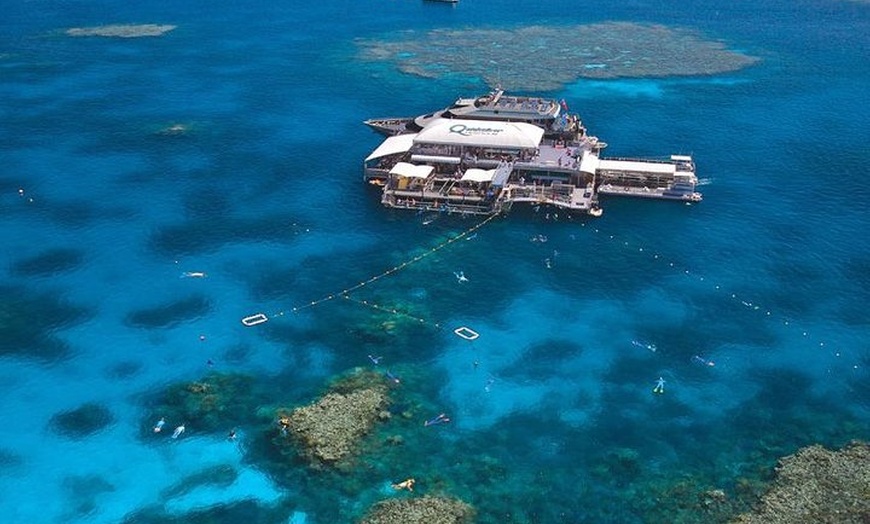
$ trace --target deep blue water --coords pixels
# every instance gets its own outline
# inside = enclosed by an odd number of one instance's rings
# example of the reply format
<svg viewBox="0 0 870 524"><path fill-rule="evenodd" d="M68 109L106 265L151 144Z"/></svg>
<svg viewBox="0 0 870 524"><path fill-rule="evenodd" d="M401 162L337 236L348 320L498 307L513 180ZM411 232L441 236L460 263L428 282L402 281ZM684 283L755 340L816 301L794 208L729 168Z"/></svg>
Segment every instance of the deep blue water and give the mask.
<svg viewBox="0 0 870 524"><path fill-rule="evenodd" d="M479 522L661 522L679 482L688 478L694 492L723 487L736 500L741 478L762 479L778 457L815 441L830 446L870 437L870 316L870 231L867 130L870 125L870 5L844 1L697 2L637 1L595 6L557 0L540 7L519 1L465 0L455 7L421 1L219 4L200 2L2 2L0 25L0 392L0 509L9 522L160 522L207 510L220 522L342 522L358 518L373 501L392 496L384 485L414 475L421 493L448 493L477 507ZM567 220L524 209L485 224L470 241L458 241L353 296L413 312L423 324L337 299L276 318L259 328L243 329L238 319L250 313L287 311L354 285L440 244L478 221L444 217L425 227L417 217L380 208L377 194L361 183L361 161L380 141L360 123L367 117L418 114L487 89L479 79L422 79L356 59L354 37L384 38L405 29L592 23L609 20L648 22L691 29L762 59L746 70L708 77L579 81L547 96L566 99L613 156L693 154L705 183L701 205L609 199L600 220ZM197 380L214 371L250 376L265 408L303 404L317 397L331 377L370 363L366 354L382 355L382 365L404 376L397 403L417 406L420 416L449 412L453 423L425 432L408 430L404 447L366 455L357 473L341 476L312 472L293 462L281 468L263 462L261 427L239 412L239 442L226 442L225 431L189 426L180 440L149 434L157 398L169 385ZM70 38L64 29L113 23L165 23L179 26L160 38ZM461 324L482 334L472 343L451 334ZM650 393L659 376L667 380L664 396ZM176 123L187 128L179 136L160 132ZM85 406L69 429L63 415ZM632 339L656 344L655 353L631 344ZM179 278L187 271L206 271L208 278ZM695 354L716 363L698 366Z"/></svg>

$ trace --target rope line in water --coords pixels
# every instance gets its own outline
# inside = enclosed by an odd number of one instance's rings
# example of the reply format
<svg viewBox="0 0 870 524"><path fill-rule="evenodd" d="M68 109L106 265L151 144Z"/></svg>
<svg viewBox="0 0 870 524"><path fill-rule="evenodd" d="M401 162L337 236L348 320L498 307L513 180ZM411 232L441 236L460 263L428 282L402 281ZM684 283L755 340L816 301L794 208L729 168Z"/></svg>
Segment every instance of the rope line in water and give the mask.
<svg viewBox="0 0 870 524"><path fill-rule="evenodd" d="M320 298L299 306L268 315L261 313L248 316L242 319L242 323L248 326L257 324L250 324L245 321L261 315L270 318L282 316L288 312L297 312L332 300L339 297L344 297L356 301L348 296L352 292L393 274L427 257L476 231L500 215L494 214L456 236L449 239L423 253L385 271L346 289L326 295ZM384 308L381 310L400 314L404 314L389 308ZM404 315L424 322L426 321L410 315Z"/></svg>
<svg viewBox="0 0 870 524"><path fill-rule="evenodd" d="M620 239L615 235L605 233L598 228L594 228L592 232L605 236L607 240L620 244L628 250L638 253L656 263L665 264L674 270L675 274L681 274L690 279L710 286L712 290L723 295L736 306L751 312L794 330L799 331L801 336L819 348L826 348L826 342L814 336L808 331L799 327L797 320L785 315L776 314L775 310L768 308L745 295L727 291L724 286L711 281L698 272L694 271L684 264L670 259L654 249L646 248L642 245L632 241ZM839 357L841 353L837 352L833 353Z"/></svg>
<svg viewBox="0 0 870 524"><path fill-rule="evenodd" d="M345 299L363 306L368 307L383 312L407 318L419 322L419 323L429 325L437 329L441 329L442 327L440 323L427 321L426 319L412 315L394 308L379 305L367 300L363 300L357 299L348 295L342 295Z"/></svg>

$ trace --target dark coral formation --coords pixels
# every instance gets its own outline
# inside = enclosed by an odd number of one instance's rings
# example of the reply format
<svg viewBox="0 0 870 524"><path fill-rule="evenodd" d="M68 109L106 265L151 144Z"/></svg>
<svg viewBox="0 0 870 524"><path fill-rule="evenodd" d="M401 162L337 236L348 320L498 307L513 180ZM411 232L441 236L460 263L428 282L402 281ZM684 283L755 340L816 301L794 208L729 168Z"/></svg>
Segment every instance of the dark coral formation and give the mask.
<svg viewBox="0 0 870 524"><path fill-rule="evenodd" d="M387 500L377 503L360 524L459 524L472 522L475 513L472 507L461 501L443 497L426 496L418 498L411 498Z"/></svg>
<svg viewBox="0 0 870 524"><path fill-rule="evenodd" d="M115 420L114 416L109 409L100 404L94 403L86 403L75 409L59 413L53 416L50 422L50 426L57 432L63 435L73 438L82 438L98 432L112 424Z"/></svg>
<svg viewBox="0 0 870 524"><path fill-rule="evenodd" d="M99 499L103 494L115 491L116 487L102 477L95 475L72 475L63 479L62 486L67 493L69 500L68 514L66 518L70 521L77 521L95 512L99 506Z"/></svg>
<svg viewBox="0 0 870 524"><path fill-rule="evenodd" d="M253 386L253 379L247 375L213 373L197 381L170 386L154 410L153 419L164 417L170 426L184 424L197 431L220 432L227 431L233 427L251 422L256 419L256 405L264 399L259 397ZM154 421L148 420L141 430L149 435L152 431L150 425Z"/></svg>
<svg viewBox="0 0 870 524"><path fill-rule="evenodd" d="M167 488L161 491L161 498L166 499L170 499L180 497L186 495L199 488L206 487L226 488L233 484L237 479L239 475L238 471L230 465L222 464L206 468L202 470L186 476Z"/></svg>
<svg viewBox="0 0 870 524"><path fill-rule="evenodd" d="M363 60L393 62L401 72L432 78L437 78L457 73L483 79L490 85L499 85L510 90L555 90L580 78L595 79L708 75L738 70L757 62L757 58L726 49L722 43L705 39L693 32L659 25L622 22L606 22L575 26L527 26L509 30L489 29L440 29L421 34L412 31L404 32L400 40L359 40Z"/></svg>
<svg viewBox="0 0 870 524"><path fill-rule="evenodd" d="M45 251L37 255L16 261L11 267L11 271L14 275L30 277L33 276L49 276L72 270L76 268L81 264L84 257L81 251L75 249L63 248L53 248Z"/></svg>
<svg viewBox="0 0 870 524"><path fill-rule="evenodd" d="M28 357L48 361L65 358L69 351L68 346L54 335L58 329L65 326L80 322L91 314L86 309L69 304L60 298L61 293L35 293L22 286L0 286L0 355L8 355Z"/></svg>
<svg viewBox="0 0 870 524"><path fill-rule="evenodd" d="M312 404L289 411L283 409L278 411L279 424L285 437L293 440L300 446L302 455L316 464L321 463L331 464L343 459L357 450L360 439L371 432L377 421L388 419L389 415L385 410L389 403L387 388L382 377L370 372L358 372L338 384L328 393Z"/></svg>
<svg viewBox="0 0 870 524"><path fill-rule="evenodd" d="M817 523L864 524L870 521L870 444L854 441L839 451L831 451L819 445L813 445L802 449L793 455L780 459L777 469L777 474L771 489L765 494L753 512L741 515L732 523L737 524L794 524L810 522Z"/></svg>
<svg viewBox="0 0 870 524"><path fill-rule="evenodd" d="M184 321L193 319L207 314L211 309L211 305L207 298L200 295L196 295L187 298L140 310L130 313L127 318L127 323L132 326L144 328L162 328L169 327Z"/></svg>

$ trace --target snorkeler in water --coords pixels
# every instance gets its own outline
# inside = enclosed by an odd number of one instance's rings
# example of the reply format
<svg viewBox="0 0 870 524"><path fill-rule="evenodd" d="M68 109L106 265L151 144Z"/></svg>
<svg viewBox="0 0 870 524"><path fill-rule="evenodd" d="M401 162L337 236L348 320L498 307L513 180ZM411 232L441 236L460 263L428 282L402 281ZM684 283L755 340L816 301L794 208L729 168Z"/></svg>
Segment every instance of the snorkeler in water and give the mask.
<svg viewBox="0 0 870 524"><path fill-rule="evenodd" d="M636 340L632 340L632 345L642 348L646 349L652 352L658 351L656 345L648 342Z"/></svg>
<svg viewBox="0 0 870 524"><path fill-rule="evenodd" d="M385 373L386 377L390 380L396 384L399 384L401 381L398 377L393 374L388 370Z"/></svg>
<svg viewBox="0 0 870 524"><path fill-rule="evenodd" d="M424 428L429 426L442 424L450 422L450 418L446 416L446 413L442 413L437 416L424 422Z"/></svg>
<svg viewBox="0 0 870 524"><path fill-rule="evenodd" d="M415 483L415 479L409 478L402 482L391 485L393 489L398 490L406 489L409 491L413 491L413 487Z"/></svg>
<svg viewBox="0 0 870 524"><path fill-rule="evenodd" d="M653 393L659 394L663 394L664 392L664 388L665 380L661 377L659 377L654 388L653 389Z"/></svg>
<svg viewBox="0 0 870 524"><path fill-rule="evenodd" d="M174 431L171 438L176 439L185 432L185 425L183 424L179 426L174 430Z"/></svg>
<svg viewBox="0 0 870 524"><path fill-rule="evenodd" d="M204 272L194 271L192 272L183 272L181 276L181 278L206 278L208 275Z"/></svg>
<svg viewBox="0 0 870 524"><path fill-rule="evenodd" d="M374 356L370 354L367 356L371 362L375 365L378 365L383 357L381 356Z"/></svg>
<svg viewBox="0 0 870 524"><path fill-rule="evenodd" d="M459 272L454 272L454 274L457 279L457 281L461 283L470 281L469 280L466 276L465 276L463 271L457 271Z"/></svg>
<svg viewBox="0 0 870 524"><path fill-rule="evenodd" d="M715 363L711 360L706 359L700 355L696 355L692 357L691 361L694 363L707 366L710 367L714 367Z"/></svg>
<svg viewBox="0 0 870 524"><path fill-rule="evenodd" d="M165 424L165 418L161 417L158 421L153 428L153 433L157 433L161 432L163 427Z"/></svg>

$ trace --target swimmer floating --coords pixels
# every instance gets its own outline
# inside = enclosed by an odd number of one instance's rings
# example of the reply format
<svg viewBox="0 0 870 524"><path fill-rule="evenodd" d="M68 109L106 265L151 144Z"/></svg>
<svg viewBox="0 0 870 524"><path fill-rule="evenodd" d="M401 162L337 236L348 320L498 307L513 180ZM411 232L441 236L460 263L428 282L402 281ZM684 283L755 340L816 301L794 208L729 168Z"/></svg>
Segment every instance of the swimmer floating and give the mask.
<svg viewBox="0 0 870 524"><path fill-rule="evenodd" d="M437 416L424 422L424 427L426 427L434 425L438 425L450 422L450 418L447 417L445 413L442 413Z"/></svg>
<svg viewBox="0 0 870 524"><path fill-rule="evenodd" d="M401 490L405 489L409 491L413 491L413 487L415 483L415 479L413 477L399 483L392 484L392 488L396 490Z"/></svg>
<svg viewBox="0 0 870 524"><path fill-rule="evenodd" d="M663 394L664 392L664 388L665 380L661 377L659 377L654 388L653 389L653 393L659 394Z"/></svg>
<svg viewBox="0 0 870 524"><path fill-rule="evenodd" d="M715 363L711 360L709 360L699 355L694 355L691 360L693 363L710 367L714 367Z"/></svg>

